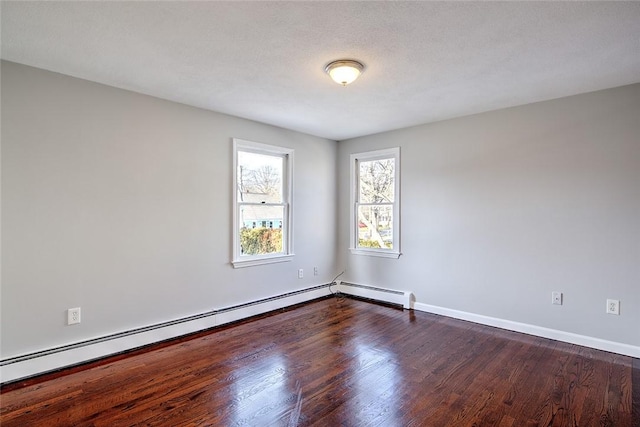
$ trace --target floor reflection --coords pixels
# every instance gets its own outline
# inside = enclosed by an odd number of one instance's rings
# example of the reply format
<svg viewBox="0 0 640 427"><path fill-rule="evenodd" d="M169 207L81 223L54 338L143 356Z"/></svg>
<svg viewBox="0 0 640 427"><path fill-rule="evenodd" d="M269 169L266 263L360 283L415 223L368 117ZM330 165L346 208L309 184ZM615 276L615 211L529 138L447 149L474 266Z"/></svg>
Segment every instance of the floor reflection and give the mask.
<svg viewBox="0 0 640 427"><path fill-rule="evenodd" d="M372 422L381 422L385 420L384 425L393 425L399 405L397 391L402 383L402 376L395 352L383 347L379 347L356 338L355 345L357 353L357 375L354 376L353 393L357 398L347 400L348 406L348 413L353 414L355 420L360 421L364 424Z"/></svg>
<svg viewBox="0 0 640 427"><path fill-rule="evenodd" d="M295 383L287 379L287 373L286 358L279 354L263 355L250 362L242 361L242 369L236 371L237 378L234 379L232 386L234 396L232 404L227 408L230 425L273 425L276 421L288 418L290 411L282 408L293 408L296 402L298 391ZM287 425L285 421L277 424Z"/></svg>

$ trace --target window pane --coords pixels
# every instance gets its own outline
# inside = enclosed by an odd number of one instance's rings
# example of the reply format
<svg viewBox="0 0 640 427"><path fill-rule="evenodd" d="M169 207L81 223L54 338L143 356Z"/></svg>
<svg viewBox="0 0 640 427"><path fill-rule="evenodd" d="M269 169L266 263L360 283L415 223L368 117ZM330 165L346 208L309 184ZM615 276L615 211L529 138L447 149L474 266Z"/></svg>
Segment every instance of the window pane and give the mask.
<svg viewBox="0 0 640 427"><path fill-rule="evenodd" d="M275 156L242 151L238 151L238 175L237 179L238 185L238 201L242 202L259 203L280 203L284 200L282 196L283 190L283 170L284 158L280 156Z"/></svg>
<svg viewBox="0 0 640 427"><path fill-rule="evenodd" d="M282 233L284 217L284 206L240 205L240 255L263 255L283 252L282 237Z"/></svg>
<svg viewBox="0 0 640 427"><path fill-rule="evenodd" d="M362 248L380 248L393 249L393 205L383 205L373 206L369 205L363 206L359 205L357 208L358 218L358 240L357 247Z"/></svg>
<svg viewBox="0 0 640 427"><path fill-rule="evenodd" d="M360 203L392 203L394 200L394 180L395 158L384 159L369 161L363 161L359 162L359 197L358 199Z"/></svg>

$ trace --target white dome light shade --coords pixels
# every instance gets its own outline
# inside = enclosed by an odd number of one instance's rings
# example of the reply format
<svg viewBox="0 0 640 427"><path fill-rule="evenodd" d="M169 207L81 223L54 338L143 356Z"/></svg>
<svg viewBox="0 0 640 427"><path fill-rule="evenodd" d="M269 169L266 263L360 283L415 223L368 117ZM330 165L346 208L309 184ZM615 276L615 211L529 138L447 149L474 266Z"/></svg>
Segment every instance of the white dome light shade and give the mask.
<svg viewBox="0 0 640 427"><path fill-rule="evenodd" d="M329 74L332 79L337 83L345 86L357 79L364 69L364 65L358 61L352 60L339 60L329 63L325 68L325 72Z"/></svg>

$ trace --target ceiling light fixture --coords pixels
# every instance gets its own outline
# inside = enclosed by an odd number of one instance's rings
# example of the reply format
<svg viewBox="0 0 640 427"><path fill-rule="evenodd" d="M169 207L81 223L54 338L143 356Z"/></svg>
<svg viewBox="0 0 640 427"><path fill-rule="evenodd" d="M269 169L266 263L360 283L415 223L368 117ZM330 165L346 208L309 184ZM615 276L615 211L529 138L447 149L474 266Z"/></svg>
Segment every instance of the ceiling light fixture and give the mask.
<svg viewBox="0 0 640 427"><path fill-rule="evenodd" d="M337 60L326 65L325 72L337 83L345 86L355 81L364 70L364 65L358 61L352 60Z"/></svg>

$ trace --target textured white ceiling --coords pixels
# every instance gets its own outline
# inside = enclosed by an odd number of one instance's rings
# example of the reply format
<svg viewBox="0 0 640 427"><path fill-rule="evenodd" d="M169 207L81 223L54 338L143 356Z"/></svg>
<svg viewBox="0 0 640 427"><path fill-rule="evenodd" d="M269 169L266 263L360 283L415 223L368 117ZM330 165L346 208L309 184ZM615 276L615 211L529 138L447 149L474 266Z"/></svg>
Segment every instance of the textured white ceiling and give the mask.
<svg viewBox="0 0 640 427"><path fill-rule="evenodd" d="M1 58L162 98L338 140L460 116L633 83L640 82L640 2L172 2L58 2L1 2ZM322 70L329 61L351 57L366 64L365 73L353 84L344 88L332 82Z"/></svg>

